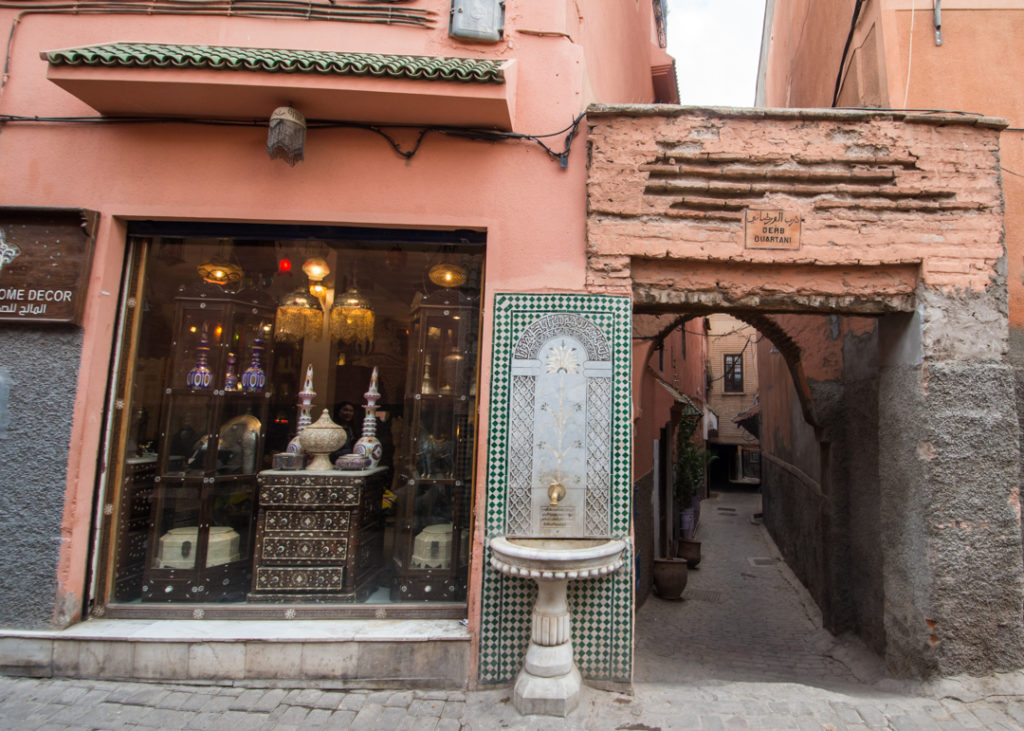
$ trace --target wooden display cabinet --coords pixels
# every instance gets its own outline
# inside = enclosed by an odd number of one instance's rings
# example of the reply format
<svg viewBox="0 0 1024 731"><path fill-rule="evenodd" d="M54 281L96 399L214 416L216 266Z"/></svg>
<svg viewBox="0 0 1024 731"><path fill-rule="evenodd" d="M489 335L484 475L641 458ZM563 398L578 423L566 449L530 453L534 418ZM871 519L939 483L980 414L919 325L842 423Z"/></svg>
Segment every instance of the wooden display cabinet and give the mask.
<svg viewBox="0 0 1024 731"><path fill-rule="evenodd" d="M115 577L113 597L116 601L130 601L140 597L146 563L147 541L151 516L151 509L158 459L154 456L137 457L129 457L126 461L122 488L119 495L119 514L121 518L116 536L115 557Z"/></svg>
<svg viewBox="0 0 1024 731"><path fill-rule="evenodd" d="M326 601L363 601L377 586L376 579L382 568L383 527L381 501L388 471L385 466L367 470L323 472L268 470L259 475L260 486L253 588L248 598L255 601L321 602Z"/></svg>
<svg viewBox="0 0 1024 731"><path fill-rule="evenodd" d="M231 295L206 287L198 293L182 293L176 300L173 346L164 389L156 476L153 489L142 594L143 601L186 602L243 600L250 587L258 472L262 469L270 390L273 307L256 293Z"/></svg>
<svg viewBox="0 0 1024 731"><path fill-rule="evenodd" d="M413 600L460 601L465 599L468 565L473 442L475 427L475 394L477 303L457 290L440 290L425 296L419 294L413 304L409 346L409 366L404 406L407 423L405 457L396 491L394 574L391 596L394 601Z"/></svg>

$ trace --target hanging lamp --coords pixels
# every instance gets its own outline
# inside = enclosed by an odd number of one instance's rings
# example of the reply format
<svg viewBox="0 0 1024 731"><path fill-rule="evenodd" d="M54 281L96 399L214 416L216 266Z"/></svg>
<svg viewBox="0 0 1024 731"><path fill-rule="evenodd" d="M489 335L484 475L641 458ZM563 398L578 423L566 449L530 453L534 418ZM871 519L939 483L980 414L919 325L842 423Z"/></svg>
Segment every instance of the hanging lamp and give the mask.
<svg viewBox="0 0 1024 731"><path fill-rule="evenodd" d="M467 272L463 267L453 262L445 261L431 267L428 272L428 277L433 284L448 288L458 287L464 284L467 278Z"/></svg>
<svg viewBox="0 0 1024 731"><path fill-rule="evenodd" d="M330 268L325 259L321 257L311 257L304 262L302 269L309 279L309 291L322 302L327 292L326 286L323 284L323 280L330 274Z"/></svg>
<svg viewBox="0 0 1024 731"><path fill-rule="evenodd" d="M275 340L297 342L306 338L319 339L323 331L324 313L318 299L305 288L300 288L286 294L281 300L277 308L274 331Z"/></svg>
<svg viewBox="0 0 1024 731"><path fill-rule="evenodd" d="M373 344L375 316L372 306L367 298L361 294L354 283L349 289L336 297L330 313L330 330L332 339L345 344L353 344L361 347L368 351Z"/></svg>

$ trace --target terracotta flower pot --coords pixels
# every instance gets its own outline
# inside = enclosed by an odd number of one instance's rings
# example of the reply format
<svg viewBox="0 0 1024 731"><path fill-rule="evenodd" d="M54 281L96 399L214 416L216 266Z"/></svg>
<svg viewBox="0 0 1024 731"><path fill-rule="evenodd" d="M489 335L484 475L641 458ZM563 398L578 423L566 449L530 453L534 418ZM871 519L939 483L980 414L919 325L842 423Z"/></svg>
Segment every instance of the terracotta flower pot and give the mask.
<svg viewBox="0 0 1024 731"><path fill-rule="evenodd" d="M689 569L694 569L699 565L701 558L701 544L699 541L685 540L679 540L677 551L677 558L685 559Z"/></svg>
<svg viewBox="0 0 1024 731"><path fill-rule="evenodd" d="M663 558L665 559L654 559L653 576L655 591L660 598L668 600L680 600L688 579L688 571L687 562L683 559Z"/></svg>

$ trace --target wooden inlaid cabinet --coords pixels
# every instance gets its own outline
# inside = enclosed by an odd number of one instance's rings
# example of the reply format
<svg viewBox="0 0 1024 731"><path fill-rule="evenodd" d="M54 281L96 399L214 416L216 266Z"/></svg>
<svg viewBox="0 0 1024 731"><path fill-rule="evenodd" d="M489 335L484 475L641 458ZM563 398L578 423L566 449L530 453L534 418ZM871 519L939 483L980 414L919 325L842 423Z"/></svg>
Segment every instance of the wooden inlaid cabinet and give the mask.
<svg viewBox="0 0 1024 731"><path fill-rule="evenodd" d="M259 474L258 509L253 588L248 598L257 601L363 601L376 587L376 577L382 566L383 530L381 504L388 469L379 467L369 470L345 472L338 471L326 472L267 470Z"/></svg>

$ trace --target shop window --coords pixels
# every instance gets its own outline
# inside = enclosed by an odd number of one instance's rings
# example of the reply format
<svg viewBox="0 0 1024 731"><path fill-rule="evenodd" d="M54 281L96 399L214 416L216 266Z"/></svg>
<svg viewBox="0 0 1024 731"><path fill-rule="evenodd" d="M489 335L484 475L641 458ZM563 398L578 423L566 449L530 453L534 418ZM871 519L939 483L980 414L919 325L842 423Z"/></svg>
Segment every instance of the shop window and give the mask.
<svg viewBox="0 0 1024 731"><path fill-rule="evenodd" d="M151 223L132 231L114 409L109 419L115 470L107 487L114 509L107 527L108 570L101 580L109 615L129 607L137 613L199 602L213 608L288 603L323 608L385 603L410 608L465 602L474 452L479 311L483 257L482 234L390 231L210 226L170 237ZM325 410L345 430L346 443L329 458L345 468L319 474L295 469L297 457L286 456L300 424L302 395L312 366L312 421ZM380 442L380 465L368 468L350 455L359 436L372 432ZM364 408L374 372L379 393L374 409Z"/></svg>
<svg viewBox="0 0 1024 731"><path fill-rule="evenodd" d="M725 354L724 362L723 390L727 393L742 393L744 389L743 382L743 363L742 354Z"/></svg>

